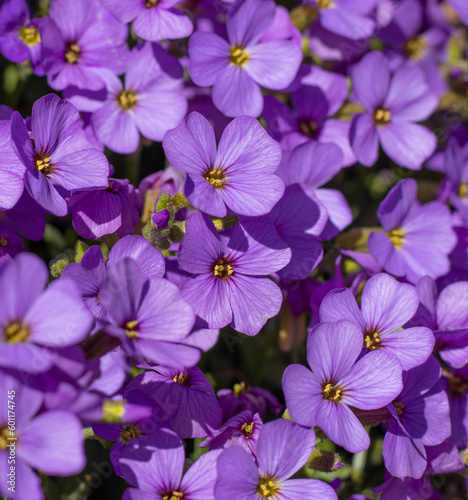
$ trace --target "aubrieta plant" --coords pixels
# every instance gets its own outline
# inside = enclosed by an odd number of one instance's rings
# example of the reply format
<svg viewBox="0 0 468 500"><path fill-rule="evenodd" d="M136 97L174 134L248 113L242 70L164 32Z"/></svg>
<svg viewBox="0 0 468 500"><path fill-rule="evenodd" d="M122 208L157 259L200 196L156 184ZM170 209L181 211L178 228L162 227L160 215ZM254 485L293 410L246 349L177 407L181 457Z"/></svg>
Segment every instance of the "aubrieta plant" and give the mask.
<svg viewBox="0 0 468 500"><path fill-rule="evenodd" d="M0 498L19 500L463 500L468 493L468 0L0 0Z"/></svg>

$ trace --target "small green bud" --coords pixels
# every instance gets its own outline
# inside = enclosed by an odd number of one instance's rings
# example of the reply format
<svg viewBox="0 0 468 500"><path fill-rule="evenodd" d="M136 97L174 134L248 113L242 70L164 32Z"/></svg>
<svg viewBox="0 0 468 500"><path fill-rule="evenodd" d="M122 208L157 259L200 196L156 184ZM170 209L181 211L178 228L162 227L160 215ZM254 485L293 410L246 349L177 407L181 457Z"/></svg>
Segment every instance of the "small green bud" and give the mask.
<svg viewBox="0 0 468 500"><path fill-rule="evenodd" d="M167 193L162 193L156 207L156 212L159 212L165 209L169 211L172 215L174 212L174 205L171 196Z"/></svg>
<svg viewBox="0 0 468 500"><path fill-rule="evenodd" d="M54 259L50 262L49 267L51 275L55 278L59 278L66 266L74 261L74 252L68 248L65 252L59 255Z"/></svg>
<svg viewBox="0 0 468 500"><path fill-rule="evenodd" d="M83 256L85 252L89 247L86 243L80 240L78 240L75 245L74 260L74 262L78 263L81 262Z"/></svg>
<svg viewBox="0 0 468 500"><path fill-rule="evenodd" d="M176 243L180 243L180 242L185 234L185 223L183 222L174 222L169 231L169 238L171 242Z"/></svg>
<svg viewBox="0 0 468 500"><path fill-rule="evenodd" d="M323 472L333 472L339 469L343 466L340 456L332 451L322 450L318 447L314 447L314 450L310 458L306 464L305 467Z"/></svg>
<svg viewBox="0 0 468 500"><path fill-rule="evenodd" d="M228 228L235 226L239 221L238 217L234 214L230 214L223 218L212 218L212 220L218 232Z"/></svg>
<svg viewBox="0 0 468 500"><path fill-rule="evenodd" d="M176 192L172 199L175 212L181 208L187 207L192 208L190 204L184 195L183 192Z"/></svg>

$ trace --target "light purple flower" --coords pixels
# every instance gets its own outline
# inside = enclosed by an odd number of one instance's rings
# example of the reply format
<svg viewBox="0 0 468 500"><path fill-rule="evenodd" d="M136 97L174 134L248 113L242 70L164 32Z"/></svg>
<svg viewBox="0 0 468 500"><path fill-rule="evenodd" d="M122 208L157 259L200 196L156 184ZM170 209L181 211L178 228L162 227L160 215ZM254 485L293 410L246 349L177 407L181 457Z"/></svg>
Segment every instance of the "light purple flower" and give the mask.
<svg viewBox="0 0 468 500"><path fill-rule="evenodd" d="M370 252L380 265L389 273L398 277L404 277L413 284L417 283L420 278L426 275L436 278L445 275L450 269L450 261L448 256L457 243L457 237L451 226L451 217L450 210L441 203L434 201L420 206L417 200L417 182L413 179L404 179L392 188L380 205L377 214L384 231L370 233L367 244Z"/></svg>
<svg viewBox="0 0 468 500"><path fill-rule="evenodd" d="M350 73L354 96L365 109L365 113L359 113L353 117L350 132L350 141L357 160L364 165L370 167L377 162L379 141L385 153L398 164L413 170L419 170L423 162L434 152L437 141L435 134L428 129L415 123L429 117L436 108L438 101L426 82L424 73L418 68L407 65L402 66L391 76L388 59L381 52L370 52L357 64L351 68ZM380 75L377 81L372 76L376 74Z"/></svg>
<svg viewBox="0 0 468 500"><path fill-rule="evenodd" d="M123 500L138 500L162 498L186 498L192 500L215 500L213 490L216 478L216 464L220 451L214 450L202 455L184 475L185 451L183 442L174 432L168 429L161 429L159 432L138 440L132 440L124 450L120 460L122 475L127 482L135 488L128 488L123 496Z"/></svg>
<svg viewBox="0 0 468 500"><path fill-rule="evenodd" d="M44 397L42 393L38 391L21 384L18 380L2 372L0 378L0 396L5 403L0 412L0 468L4 477L0 484L0 495L16 500L41 500L45 499L41 484L41 480L31 469L36 469L46 474L54 476L66 476L78 474L86 464L82 426L78 418L71 411L61 410L48 411L38 414ZM14 443L15 469L13 490L9 490L8 475L11 465L8 461L10 456L9 446ZM15 415L15 429L12 433L8 430L9 402L13 402L12 408Z"/></svg>
<svg viewBox="0 0 468 500"><path fill-rule="evenodd" d="M89 333L93 324L93 317L83 302L78 289L73 281L65 279L53 282L45 289L48 278L48 271L44 262L36 255L23 253L1 269L0 282L0 329L1 335L0 366L11 367L34 373L45 371L51 366L55 355L54 349L73 345L83 340Z"/></svg>
<svg viewBox="0 0 468 500"><path fill-rule="evenodd" d="M187 109L187 101L179 89L182 81L183 71L178 61L157 44L144 43L136 46L132 51L125 75L125 87L116 76L107 80L107 95L104 105L100 107L93 113L91 121L96 137L106 146L119 153L131 153L137 150L140 142L140 133L146 138L160 142L167 131L179 125L185 116Z"/></svg>
<svg viewBox="0 0 468 500"><path fill-rule="evenodd" d="M313 431L302 427L290 421L280 419L264 425L259 436L257 448L257 463L249 453L239 446L232 446L222 452L218 459L217 466L218 474L215 487L215 496L216 500L234 499L239 500L256 500L266 497L273 497L279 500L335 500L337 496L332 487L323 482L312 479L288 479L304 465L311 456L315 442L315 435Z"/></svg>
<svg viewBox="0 0 468 500"><path fill-rule="evenodd" d="M181 284L181 291L183 296L193 308L196 314L207 323L209 328L220 328L229 324L238 331L252 336L257 334L267 320L278 313L282 300L282 295L276 284L265 276L286 266L291 257L291 251L279 237L272 223L265 219L246 219L235 226L225 230L218 234L213 224L207 216L198 212L190 216L186 224L186 233L181 243L178 258L179 266L189 274Z"/></svg>
<svg viewBox="0 0 468 500"><path fill-rule="evenodd" d="M225 128L217 149L213 129L209 122L200 113L192 112L185 122L175 129L166 133L162 143L167 157L173 166L186 174L184 194L193 206L211 215L218 217L226 216L228 209L237 214L252 216L263 215L269 212L283 194L284 186L280 178L274 174L281 160L281 149L278 143L271 138L256 119L245 116L236 118Z"/></svg>
<svg viewBox="0 0 468 500"><path fill-rule="evenodd" d="M318 426L324 431L329 439L353 453L368 449L370 442L369 436L349 406L360 409L376 409L388 404L400 393L402 385L400 364L395 357L380 350L372 351L357 361L362 349L362 332L355 324L348 321L338 321L333 323L321 323L314 327L309 335L307 343L307 360L313 372L301 365L289 365L283 375L283 387L287 407L292 419L298 423L309 427Z"/></svg>
<svg viewBox="0 0 468 500"><path fill-rule="evenodd" d="M263 98L260 87L276 90L284 89L293 81L302 59L301 49L292 41L284 40L260 41L262 37L274 21L276 4L270 0L237 0L228 11L226 22L227 41L214 33L205 31L198 31L189 39L189 53L190 59L189 72L195 84L204 87L213 85L212 99L215 105L224 115L232 117L243 115L259 116L263 108Z"/></svg>
<svg viewBox="0 0 468 500"><path fill-rule="evenodd" d="M409 284L400 283L387 274L380 273L372 277L365 285L362 293L360 310L352 292L347 288L337 288L329 292L320 306L320 322L327 322L349 320L356 324L361 330L364 342L364 349L371 351L379 350L387 352L395 356L399 361L403 370L408 370L425 362L431 354L434 344L434 336L431 330L424 326L402 329L403 325L413 317L417 310L419 302L418 292L415 287Z"/></svg>
<svg viewBox="0 0 468 500"><path fill-rule="evenodd" d="M33 106L31 121L31 137L24 121L18 112L13 113L11 120L13 147L18 157L26 167L25 186L32 198L47 211L56 215L63 216L69 213L65 197L69 191L78 190L103 188L108 186L109 164L104 154L84 140L81 134L79 113L73 105L62 100L53 93L39 99Z"/></svg>

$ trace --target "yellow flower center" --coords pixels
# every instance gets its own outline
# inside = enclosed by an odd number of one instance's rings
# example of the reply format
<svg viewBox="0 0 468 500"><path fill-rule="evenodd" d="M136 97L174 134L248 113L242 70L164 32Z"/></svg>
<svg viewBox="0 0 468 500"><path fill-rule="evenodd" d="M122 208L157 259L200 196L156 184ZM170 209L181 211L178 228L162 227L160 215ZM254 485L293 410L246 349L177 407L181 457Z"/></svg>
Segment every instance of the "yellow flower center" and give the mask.
<svg viewBox="0 0 468 500"><path fill-rule="evenodd" d="M342 398L343 397L342 390L332 385L331 383L326 383L328 384L324 384L323 391L324 399L331 400L329 401L339 402Z"/></svg>
<svg viewBox="0 0 468 500"><path fill-rule="evenodd" d="M458 196L463 199L466 199L468 196L468 183L463 182L461 183L460 183L458 191Z"/></svg>
<svg viewBox="0 0 468 500"><path fill-rule="evenodd" d="M405 45L405 50L408 55L411 59L419 59L423 56L424 52L427 47L427 42L420 37L415 37L408 40Z"/></svg>
<svg viewBox="0 0 468 500"><path fill-rule="evenodd" d="M318 5L319 9L323 9L328 8L331 6L332 6L332 0L316 0Z"/></svg>
<svg viewBox="0 0 468 500"><path fill-rule="evenodd" d="M365 335L364 340L364 347L370 350L374 350L378 349L381 345L381 340L379 336L379 333L375 332L367 332L363 335Z"/></svg>
<svg viewBox="0 0 468 500"><path fill-rule="evenodd" d="M300 120L299 125L299 127L302 133L308 137L312 137L311 138L315 137L318 131L318 126L314 121L303 119L305 120Z"/></svg>
<svg viewBox="0 0 468 500"><path fill-rule="evenodd" d="M134 340L138 335L138 331L136 328L138 323L135 319L134 321L130 321L125 324L124 328L127 335L131 340Z"/></svg>
<svg viewBox="0 0 468 500"><path fill-rule="evenodd" d="M385 125L389 123L391 119L391 112L388 110L384 108L379 108L375 110L373 118L374 118L374 122L378 125Z"/></svg>
<svg viewBox="0 0 468 500"><path fill-rule="evenodd" d="M171 491L173 492L169 492L165 493L162 497L162 500L183 500L184 496L184 495L182 492L178 491Z"/></svg>
<svg viewBox="0 0 468 500"><path fill-rule="evenodd" d="M213 275L219 278L226 278L232 275L234 271L233 272L232 266L224 262L223 259L219 259L216 263L213 268Z"/></svg>
<svg viewBox="0 0 468 500"><path fill-rule="evenodd" d="M395 401L393 404L397 411L397 415L399 416L402 415L404 406L406 406L403 403Z"/></svg>
<svg viewBox="0 0 468 500"><path fill-rule="evenodd" d="M26 45L31 46L35 45L41 41L40 35L38 30L35 26L31 25L27 27L21 27L19 31L20 38Z"/></svg>
<svg viewBox="0 0 468 500"><path fill-rule="evenodd" d="M111 423L121 423L126 410L125 409L125 405L127 404L125 400L115 400L104 399L102 406L103 414L102 419L104 422Z"/></svg>
<svg viewBox="0 0 468 500"><path fill-rule="evenodd" d="M179 385L185 385L186 382L188 377L188 373L181 373L177 376L174 376L172 380L178 384Z"/></svg>
<svg viewBox="0 0 468 500"><path fill-rule="evenodd" d="M0 246L4 247L7 246L8 242L8 240L4 237L0 237Z"/></svg>
<svg viewBox="0 0 468 500"><path fill-rule="evenodd" d="M44 156L40 154L36 154L35 159L34 161L36 170L37 170L42 173L46 176L49 176L53 171L53 164L51 164L51 158L49 157L44 157Z"/></svg>
<svg viewBox="0 0 468 500"><path fill-rule="evenodd" d="M264 476L260 478L259 485L257 489L257 493L262 497L275 497L277 493L281 486L272 478Z"/></svg>
<svg viewBox="0 0 468 500"><path fill-rule="evenodd" d="M10 432L8 428L1 428L0 431L0 450L6 450L9 443L8 438L12 438L15 437L15 434Z"/></svg>
<svg viewBox="0 0 468 500"><path fill-rule="evenodd" d="M24 342L29 338L30 334L30 330L28 326L23 324L17 320L16 322L12 322L5 326L3 330L4 338L5 342L10 344Z"/></svg>
<svg viewBox="0 0 468 500"><path fill-rule="evenodd" d="M247 51L242 47L236 45L231 47L230 52L230 62L235 65L241 67L245 65L248 61L249 59L249 55Z"/></svg>
<svg viewBox="0 0 468 500"><path fill-rule="evenodd" d="M209 182L215 189L219 189L223 187L226 183L226 179L223 170L220 168L215 168L213 169L205 172L205 180Z"/></svg>
<svg viewBox="0 0 468 500"><path fill-rule="evenodd" d="M153 7L157 6L160 0L146 0L145 5L147 9L153 8Z"/></svg>
<svg viewBox="0 0 468 500"><path fill-rule="evenodd" d="M245 381L240 383L236 383L233 388L234 393L236 397L239 397L239 395L244 393L246 389Z"/></svg>
<svg viewBox="0 0 468 500"><path fill-rule="evenodd" d="M464 394L468 389L468 382L461 377L456 375L449 374L448 377L449 387L449 391L452 396L460 396Z"/></svg>
<svg viewBox="0 0 468 500"><path fill-rule="evenodd" d="M129 110L134 109L137 103L138 99L137 100L137 95L134 91L130 90L125 90L118 94L117 98L117 102L120 107L125 110Z"/></svg>
<svg viewBox="0 0 468 500"><path fill-rule="evenodd" d="M387 235L393 244L396 248L400 248L403 247L405 234L403 229L401 228L397 228L388 232Z"/></svg>
<svg viewBox="0 0 468 500"><path fill-rule="evenodd" d="M131 440L136 438L142 435L141 431L140 430L137 426L133 425L130 424L125 427L120 436L120 438L123 442L127 443Z"/></svg>
<svg viewBox="0 0 468 500"><path fill-rule="evenodd" d="M78 60L81 53L81 50L79 46L74 43L71 43L67 45L67 49L65 53L65 58L67 63L71 64L75 64Z"/></svg>
<svg viewBox="0 0 468 500"><path fill-rule="evenodd" d="M254 423L252 422L248 424L246 423L243 424L240 430L241 430L242 434L248 439L252 434L254 429Z"/></svg>

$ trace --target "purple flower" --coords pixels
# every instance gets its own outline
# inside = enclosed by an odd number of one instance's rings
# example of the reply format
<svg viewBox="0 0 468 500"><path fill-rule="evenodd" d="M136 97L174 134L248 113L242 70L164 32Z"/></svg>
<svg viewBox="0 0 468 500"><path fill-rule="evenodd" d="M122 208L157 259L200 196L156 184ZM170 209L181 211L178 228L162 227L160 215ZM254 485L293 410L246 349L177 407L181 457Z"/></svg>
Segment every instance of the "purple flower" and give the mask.
<svg viewBox="0 0 468 500"><path fill-rule="evenodd" d="M302 425L310 427L319 426L333 442L354 453L368 449L370 442L369 436L350 408L367 409L377 409L391 402L400 393L402 386L400 364L396 358L380 350L372 351L357 361L362 349L362 332L355 324L348 321L338 321L333 323L321 323L314 327L309 335L307 343L307 360L313 372L301 365L294 364L287 367L283 375L283 387L287 407L292 419Z"/></svg>
<svg viewBox="0 0 468 500"><path fill-rule="evenodd" d="M258 413L254 414L249 410L245 410L232 417L223 424L219 429L214 432L199 445L203 448L209 446L210 450L217 449L224 449L233 446L239 446L243 448L255 458L259 434L263 426L263 423Z"/></svg>
<svg viewBox="0 0 468 500"><path fill-rule="evenodd" d="M434 357L430 357L425 363L403 374L403 390L388 407L392 415L391 421L383 442L383 455L385 466L393 476L401 478L410 477L417 479L422 477L427 465L425 446L433 446L441 443L449 437L451 431L447 395L438 383L441 371L439 363Z"/></svg>
<svg viewBox="0 0 468 500"><path fill-rule="evenodd" d="M239 446L232 446L222 452L218 459L217 466L218 475L215 487L215 500L235 499L240 500L255 500L266 497L273 497L279 500L295 500L310 499L335 500L337 496L332 487L318 480L310 479L288 479L304 465L311 456L315 442L315 435L313 431L302 427L290 421L280 419L264 425L259 436L257 448L257 464L249 453Z"/></svg>
<svg viewBox="0 0 468 500"><path fill-rule="evenodd" d="M128 354L138 359L147 359L155 363L170 366L193 366L199 360L200 352L196 349L180 344L190 333L195 321L195 316L191 308L183 299L178 288L164 278L152 278L145 280L139 264L129 257L108 266L105 279L99 294L100 302L110 322L102 326L106 333L119 339Z"/></svg>
<svg viewBox="0 0 468 500"><path fill-rule="evenodd" d="M138 440L132 440L124 450L120 462L122 475L127 482L136 488L127 489L122 500L140 500L154 498L206 500L215 500L213 490L216 478L216 461L221 451L215 450L202 455L184 475L185 452L184 445L180 438L172 430L162 428L159 432Z"/></svg>
<svg viewBox="0 0 468 500"><path fill-rule="evenodd" d="M270 0L237 0L228 11L226 25L228 41L211 32L198 31L189 39L189 53L190 59L189 72L194 82L198 85L204 87L213 85L212 99L215 105L226 116L234 117L242 115L259 116L263 108L263 97L259 86L275 90L284 89L293 81L302 59L301 51L294 41L283 40L261 41L262 37L274 21L276 4Z"/></svg>
<svg viewBox="0 0 468 500"><path fill-rule="evenodd" d="M216 398L213 388L208 380L198 367L186 368L180 367L176 368L152 367L146 364L139 365L150 370L134 378L128 386L127 390L139 391L151 398L160 409L158 416L161 421L167 423L182 439L194 437L204 437L211 434L218 429L221 423L222 415L221 407Z"/></svg>
<svg viewBox="0 0 468 500"><path fill-rule="evenodd" d="M434 336L431 330L423 326L416 326L412 328L402 329L403 325L413 317L417 310L419 302L418 292L414 286L407 284L400 283L387 274L380 273L372 277L365 285L362 293L360 310L351 291L346 288L338 288L330 291L323 301L320 307L320 322L331 322L341 320L350 320L360 328L364 341L364 348L372 351L379 350L387 352L395 356L399 361L403 370L408 370L425 362L431 354L434 344Z"/></svg>
<svg viewBox="0 0 468 500"><path fill-rule="evenodd" d="M128 28L120 23L95 0L83 0L79 2L72 0L58 0L51 2L49 17L39 26L42 43L43 66L48 78L48 83L53 89L62 90L71 85L81 88L95 91L103 88L107 80L115 74L120 74L124 72L129 53L126 41L128 34Z"/></svg>
<svg viewBox="0 0 468 500"><path fill-rule="evenodd" d="M53 349L73 345L83 340L88 334L93 324L93 317L83 302L78 289L73 281L65 279L52 282L44 291L48 278L48 270L43 261L34 255L25 253L20 255L1 269L0 282L1 297L0 304L0 331L1 335L0 366L11 367L33 373L47 370L52 364L54 357Z"/></svg>
<svg viewBox="0 0 468 500"><path fill-rule="evenodd" d="M269 212L282 195L284 190L284 185L275 172L281 160L281 149L276 141L270 138L257 120L246 116L235 119L225 128L217 149L213 129L209 122L200 113L192 112L185 122L175 129L166 133L162 143L167 157L173 166L186 174L184 194L193 206L211 215L218 217L226 216L228 209L237 214L252 216L263 215Z"/></svg>
<svg viewBox="0 0 468 500"><path fill-rule="evenodd" d="M119 0L102 0L103 6L109 10L120 22L125 23L133 22L132 27L138 37L150 41L155 42L167 39L176 39L188 37L192 33L193 27L192 23L186 15L174 6L179 3L179 0L133 0L124 4Z"/></svg>
<svg viewBox="0 0 468 500"><path fill-rule="evenodd" d="M78 235L87 239L97 239L105 235L116 233L122 236L133 234L134 228L139 218L135 190L128 180L121 180L110 178L108 188L101 190L94 190L87 193L78 193L73 203L73 226Z"/></svg>
<svg viewBox="0 0 468 500"><path fill-rule="evenodd" d="M391 76L388 59L381 52L370 52L360 62L351 68L350 73L355 98L364 106L366 112L357 114L353 118L350 131L350 141L357 160L364 165L370 167L377 162L379 141L387 155L399 165L418 171L423 163L434 152L437 142L435 134L424 127L414 123L428 118L435 109L438 101L426 82L424 73L418 68L407 65L401 67ZM380 74L377 82L371 75Z"/></svg>
<svg viewBox="0 0 468 500"><path fill-rule="evenodd" d="M140 133L146 138L156 141L161 141L166 132L180 124L187 111L187 100L178 89L181 83L183 74L182 68L176 59L168 54L160 45L148 43L144 43L136 46L132 51L125 75L125 87L117 77L107 80L107 96L104 104L92 114L92 126L97 138L106 146L119 153L131 153L137 150L140 142Z"/></svg>
<svg viewBox="0 0 468 500"><path fill-rule="evenodd" d="M250 335L256 335L269 318L278 314L282 300L282 294L276 284L265 276L282 268L290 261L291 251L278 236L271 222L266 219L248 219L218 234L213 224L207 216L198 212L191 215L186 224L186 234L182 240L178 256L179 267L192 275L185 278L181 286L182 295L210 328L220 328L229 324L238 331Z"/></svg>
<svg viewBox="0 0 468 500"><path fill-rule="evenodd" d="M41 479L30 469L36 469L46 474L56 476L67 476L79 473L85 465L86 461L81 423L75 415L69 411L61 410L49 411L37 414L44 397L42 393L19 383L16 379L2 372L0 379L0 396L5 403L0 413L0 468L4 477L0 484L0 495L16 500L44 500L44 495L41 485ZM11 453L9 446L14 442L15 466L13 490L9 490L9 478L6 473L10 471L11 462L8 462ZM15 429L11 434L9 428L8 407L10 402L15 416Z"/></svg>
<svg viewBox="0 0 468 500"><path fill-rule="evenodd" d="M306 0L318 9L320 22L323 27L332 32L349 39L356 40L370 37L374 33L375 24L369 15L376 5L376 0Z"/></svg>
<svg viewBox="0 0 468 500"><path fill-rule="evenodd" d="M315 142L308 142L297 147L291 152L284 151L282 161L277 173L283 180L287 186L297 183L301 183L314 188L314 193L322 205L326 208L328 215L328 221L320 237L322 239L331 239L352 222L353 216L350 208L343 194L338 190L319 188L331 180L342 169L342 153L336 144Z"/></svg>
<svg viewBox="0 0 468 500"><path fill-rule="evenodd" d="M268 217L273 223L280 237L291 249L291 259L287 266L278 271L278 275L284 278L295 279L306 279L322 260L323 254L323 248L318 239L327 222L328 216L326 210L317 198L313 189L303 184L294 184L287 187L282 198L273 208Z"/></svg>
<svg viewBox="0 0 468 500"><path fill-rule="evenodd" d="M25 167L15 153L11 145L11 130L10 119L5 120L0 120L0 149L1 153L0 176L0 211L8 210L14 207L20 198L24 190L24 184L23 179L25 171Z"/></svg>
<svg viewBox="0 0 468 500"><path fill-rule="evenodd" d="M370 252L380 265L389 273L395 276L404 277L414 285L422 277L426 275L434 278L445 275L450 270L450 262L448 256L455 246L457 241L456 235L451 226L450 211L447 207L438 202L430 202L424 205L419 205L417 201L417 182L413 179L404 179L392 188L380 205L377 214L384 231L370 233L367 244Z"/></svg>
<svg viewBox="0 0 468 500"><path fill-rule="evenodd" d="M342 106L348 94L348 85L344 76L326 71L317 66L310 67L304 65L301 69L301 87L290 94L293 110L272 96L266 96L263 117L267 124L267 130L274 139L278 140L284 149L291 150L299 145L309 141L315 141L335 144L341 149L343 156L342 162L345 167L354 164L356 160L349 142L349 134L350 122L331 118Z"/></svg>
<svg viewBox="0 0 468 500"><path fill-rule="evenodd" d="M22 238L15 233L3 228L0 225L0 257L7 255L13 257L18 253L26 250Z"/></svg>
<svg viewBox="0 0 468 500"><path fill-rule="evenodd" d="M61 277L74 280L80 290L82 297L97 319L107 319L107 314L100 301L100 295L106 276L106 265L100 247L96 245L87 249L79 263L71 263L63 270ZM160 252L152 246L141 236L127 236L118 241L112 248L107 259L107 265L117 264L126 258L133 259L139 265L142 276L144 280L155 277L163 278L165 267L164 260Z"/></svg>
<svg viewBox="0 0 468 500"><path fill-rule="evenodd" d="M26 167L25 186L31 196L46 210L56 215L63 216L69 213L65 197L69 191L78 190L103 188L108 186L109 163L104 155L81 138L79 113L74 106L60 99L53 93L39 99L34 105L32 111L30 136L25 123L17 111L11 118L13 147L18 157Z"/></svg>
<svg viewBox="0 0 468 500"><path fill-rule="evenodd" d="M229 389L223 389L217 392L217 396L223 410L223 422L227 421L233 416L245 410L249 410L253 413L258 413L261 419L265 419L267 407L277 416L284 408L273 394L264 388L246 386L245 382L241 382L234 385L233 390Z"/></svg>
<svg viewBox="0 0 468 500"><path fill-rule="evenodd" d="M41 19L30 19L29 6L25 0L5 0L0 7L0 52L9 60L13 62L20 63L30 59L32 67L36 75L43 75L43 71L41 65L41 38L39 30Z"/></svg>

